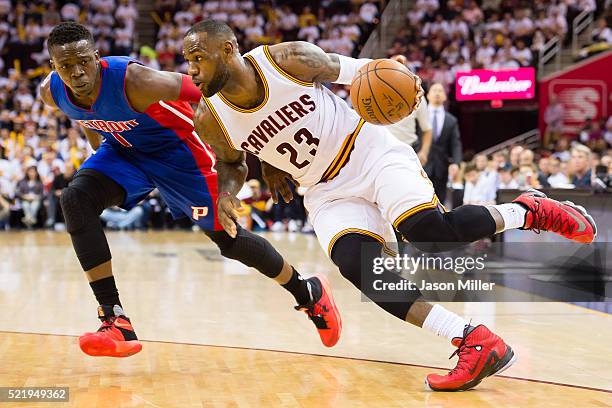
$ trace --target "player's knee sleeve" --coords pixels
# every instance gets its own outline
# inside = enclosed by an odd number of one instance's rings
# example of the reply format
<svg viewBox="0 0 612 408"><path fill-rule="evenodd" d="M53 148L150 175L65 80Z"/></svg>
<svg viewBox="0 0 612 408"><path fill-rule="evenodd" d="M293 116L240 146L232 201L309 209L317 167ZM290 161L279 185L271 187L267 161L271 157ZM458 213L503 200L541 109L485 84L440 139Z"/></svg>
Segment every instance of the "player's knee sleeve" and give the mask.
<svg viewBox="0 0 612 408"><path fill-rule="evenodd" d="M359 234L351 233L340 237L334 244L331 253L331 258L334 263L339 269L341 274L355 286L361 290L361 279L362 255L362 251L364 244L371 245L375 245L379 242L371 237Z"/></svg>
<svg viewBox="0 0 612 408"><path fill-rule="evenodd" d="M232 259L237 260L246 265L254 268L266 276L273 278L277 277L280 273L284 264L284 259L268 241L262 237L252 233L238 226L237 238L233 238L224 231L205 231L206 235L218 246L223 256Z"/></svg>
<svg viewBox="0 0 612 408"><path fill-rule="evenodd" d="M433 252L445 251L495 234L495 221L486 207L474 205L465 205L445 213L435 209L426 210L404 221L397 227L405 239L422 251Z"/></svg>
<svg viewBox="0 0 612 408"><path fill-rule="evenodd" d="M369 286L373 284L373 280L377 279L387 283L399 283L403 278L392 272L386 271L379 275L373 275L374 257L381 256L383 245L373 238L359 234L347 234L338 239L333 246L331 257L340 270L341 274L367 296L372 291L362 285ZM416 291L404 291L401 298L397 298L396 293L388 294L388 299L384 293L377 293L373 301L384 310L400 319L405 320L411 306L421 295Z"/></svg>
<svg viewBox="0 0 612 408"><path fill-rule="evenodd" d="M105 180L104 176L98 177L98 172L83 170L74 179L62 192L60 201L66 224L67 231L71 236L74 248L81 265L85 271L89 270L111 259L110 251L99 217L102 210L108 206L121 204L123 200L123 190L116 183L112 187L112 179Z"/></svg>

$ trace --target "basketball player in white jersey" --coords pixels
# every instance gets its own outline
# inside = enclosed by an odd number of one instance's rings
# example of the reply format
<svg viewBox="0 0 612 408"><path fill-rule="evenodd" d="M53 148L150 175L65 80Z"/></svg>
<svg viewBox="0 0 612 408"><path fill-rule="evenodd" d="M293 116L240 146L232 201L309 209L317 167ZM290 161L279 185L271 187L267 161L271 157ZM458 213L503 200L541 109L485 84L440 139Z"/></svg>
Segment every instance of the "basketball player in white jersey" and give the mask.
<svg viewBox="0 0 612 408"><path fill-rule="evenodd" d="M286 188L278 180L293 179L306 189L305 204L320 243L345 278L361 289L361 268L363 259L360 255L363 244L376 245L382 252L385 241L394 241L393 227L419 249L439 250L436 243L460 243L471 242L510 228L549 230L581 242L592 242L596 231L592 220L582 209L548 199L540 192L525 193L512 203L488 207L467 205L446 213L441 207L413 149L395 138L384 127L367 124L341 99L320 84L328 82L350 84L358 69L370 61L326 53L315 45L303 42L291 42L259 47L243 56L239 53L236 37L225 23L206 19L192 27L185 35L183 52L189 66L188 73L204 95L194 118L197 133L212 146L221 162L244 163L246 152L256 155L262 162L265 177L273 190ZM425 381L431 389L442 391L466 390L475 386L486 377L508 368L516 360L512 349L483 325L471 326L462 318L438 305L429 304L409 290L403 302L375 301L384 310L399 318L448 338L457 349L458 366L446 375L430 374ZM230 235L236 234L236 210L240 204L235 196L244 181L244 174L219 173L219 184L233 187L219 193L219 220ZM395 283L403 278L386 271L381 277ZM272 171L270 165L282 170L281 176L266 177L266 172Z"/></svg>

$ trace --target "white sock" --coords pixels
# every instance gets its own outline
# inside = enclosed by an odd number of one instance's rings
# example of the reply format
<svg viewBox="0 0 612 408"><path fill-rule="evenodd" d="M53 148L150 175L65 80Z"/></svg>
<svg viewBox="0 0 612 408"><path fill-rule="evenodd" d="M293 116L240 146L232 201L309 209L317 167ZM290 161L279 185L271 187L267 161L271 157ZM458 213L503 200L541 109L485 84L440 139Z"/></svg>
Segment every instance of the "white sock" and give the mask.
<svg viewBox="0 0 612 408"><path fill-rule="evenodd" d="M456 337L462 338L464 329L468 323L461 317L454 313L437 304L435 304L427 316L422 327L430 331L439 336L443 336L450 340Z"/></svg>
<svg viewBox="0 0 612 408"><path fill-rule="evenodd" d="M525 220L527 211L522 205L515 203L507 203L505 204L495 205L491 206L496 209L501 215L504 222L504 231L523 227L525 224Z"/></svg>

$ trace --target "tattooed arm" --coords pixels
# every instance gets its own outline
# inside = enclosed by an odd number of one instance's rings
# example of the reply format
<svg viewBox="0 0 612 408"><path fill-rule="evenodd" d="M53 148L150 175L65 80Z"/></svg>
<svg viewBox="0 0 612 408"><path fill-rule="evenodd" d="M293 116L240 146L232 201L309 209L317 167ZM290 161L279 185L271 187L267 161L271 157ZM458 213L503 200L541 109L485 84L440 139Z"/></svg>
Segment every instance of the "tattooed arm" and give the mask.
<svg viewBox="0 0 612 408"><path fill-rule="evenodd" d="M297 41L282 43L268 47L275 62L285 71L300 80L308 82L335 82L339 77L341 70L340 56L336 54L327 53L317 46L307 42Z"/></svg>
<svg viewBox="0 0 612 408"><path fill-rule="evenodd" d="M219 196L217 202L217 207L219 222L230 236L235 237L237 233L236 222L238 215L237 211L241 206L240 201L236 196L245 182L248 169L246 163L245 153L232 148L219 125L215 120L204 102L201 100L194 116L194 124L196 132L202 141L209 144L215 152L217 160L218 184Z"/></svg>
<svg viewBox="0 0 612 408"><path fill-rule="evenodd" d="M358 70L373 60L367 59L356 59L337 54L327 53L317 46L306 42L297 41L277 44L269 47L270 52L273 59L277 65L289 74L300 80L308 82L329 82L350 85ZM423 90L421 86L421 80L413 73L418 89L413 110L417 108L423 96Z"/></svg>

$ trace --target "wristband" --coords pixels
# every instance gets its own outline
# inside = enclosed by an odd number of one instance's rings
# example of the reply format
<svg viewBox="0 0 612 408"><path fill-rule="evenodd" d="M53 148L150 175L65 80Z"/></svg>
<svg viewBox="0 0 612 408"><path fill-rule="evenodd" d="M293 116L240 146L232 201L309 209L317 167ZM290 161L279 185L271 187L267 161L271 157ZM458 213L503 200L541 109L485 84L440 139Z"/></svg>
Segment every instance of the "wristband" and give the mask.
<svg viewBox="0 0 612 408"><path fill-rule="evenodd" d="M339 84L350 85L356 75L358 70L365 65L374 60L365 58L360 59L356 59L348 57L341 55L337 55L339 60L340 68L340 72L338 77L333 83Z"/></svg>
<svg viewBox="0 0 612 408"><path fill-rule="evenodd" d="M179 100L184 101L192 102L193 103L197 103L201 99L202 95L200 91L197 87L192 81L191 77L183 74L182 77L181 87L179 96Z"/></svg>

